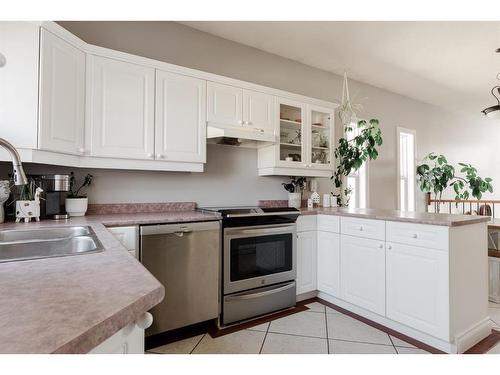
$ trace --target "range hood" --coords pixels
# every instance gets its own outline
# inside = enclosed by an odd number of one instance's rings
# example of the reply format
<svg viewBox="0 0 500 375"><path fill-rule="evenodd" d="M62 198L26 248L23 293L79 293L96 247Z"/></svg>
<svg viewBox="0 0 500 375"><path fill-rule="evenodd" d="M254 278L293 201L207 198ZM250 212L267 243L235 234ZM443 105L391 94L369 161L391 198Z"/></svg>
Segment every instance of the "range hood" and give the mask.
<svg viewBox="0 0 500 375"><path fill-rule="evenodd" d="M248 141L268 143L275 143L275 137L273 133L267 132L264 129L256 128L232 127L220 126L216 124L207 124L207 139L235 139L234 146L244 142Z"/></svg>

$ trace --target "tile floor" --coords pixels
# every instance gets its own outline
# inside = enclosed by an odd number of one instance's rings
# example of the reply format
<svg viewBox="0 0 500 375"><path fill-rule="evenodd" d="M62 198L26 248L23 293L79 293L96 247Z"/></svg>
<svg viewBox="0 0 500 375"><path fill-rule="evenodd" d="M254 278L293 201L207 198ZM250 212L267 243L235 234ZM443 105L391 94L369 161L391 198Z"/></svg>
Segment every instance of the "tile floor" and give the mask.
<svg viewBox="0 0 500 375"><path fill-rule="evenodd" d="M334 310L319 303L315 302L308 305L309 310L291 315L247 329L213 339L209 334L204 334L151 349L147 353L164 354L260 354L395 354L426 354L427 352ZM490 304L490 315L494 326L500 326L500 304ZM488 352L500 355L500 343Z"/></svg>

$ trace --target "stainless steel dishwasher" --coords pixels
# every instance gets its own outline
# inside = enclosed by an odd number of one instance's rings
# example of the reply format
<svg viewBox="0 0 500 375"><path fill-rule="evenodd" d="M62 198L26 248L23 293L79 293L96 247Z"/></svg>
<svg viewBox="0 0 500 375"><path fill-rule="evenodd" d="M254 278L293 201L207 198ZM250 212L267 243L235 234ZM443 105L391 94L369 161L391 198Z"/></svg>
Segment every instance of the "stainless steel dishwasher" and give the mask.
<svg viewBox="0 0 500 375"><path fill-rule="evenodd" d="M219 313L220 244L220 222L198 222L196 223L169 224L141 226L140 233L140 259L142 263L165 287L165 297L162 302L152 309L153 325L145 331L147 336L171 330L193 324L217 318Z"/></svg>

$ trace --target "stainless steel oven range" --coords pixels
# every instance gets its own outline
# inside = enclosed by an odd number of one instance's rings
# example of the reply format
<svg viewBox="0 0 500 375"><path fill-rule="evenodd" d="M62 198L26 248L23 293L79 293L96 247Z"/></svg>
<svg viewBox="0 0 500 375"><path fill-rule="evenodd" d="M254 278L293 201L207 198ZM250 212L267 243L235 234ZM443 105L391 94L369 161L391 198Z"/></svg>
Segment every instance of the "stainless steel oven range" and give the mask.
<svg viewBox="0 0 500 375"><path fill-rule="evenodd" d="M221 325L226 325L294 306L296 302L296 221L299 214L298 210L291 208L233 208L216 210L222 214L222 266Z"/></svg>

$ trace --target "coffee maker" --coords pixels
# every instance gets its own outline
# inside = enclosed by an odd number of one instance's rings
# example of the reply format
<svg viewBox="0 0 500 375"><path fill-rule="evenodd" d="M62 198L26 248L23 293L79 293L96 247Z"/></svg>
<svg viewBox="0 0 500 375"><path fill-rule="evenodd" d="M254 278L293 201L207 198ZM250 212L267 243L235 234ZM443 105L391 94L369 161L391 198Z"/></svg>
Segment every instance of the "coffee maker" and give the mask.
<svg viewBox="0 0 500 375"><path fill-rule="evenodd" d="M69 192L70 182L69 175L64 175L56 174L54 175L43 175L29 176L35 180L35 184L43 189L41 196L40 207L40 219L50 219L59 220L68 218L65 207L65 200Z"/></svg>

